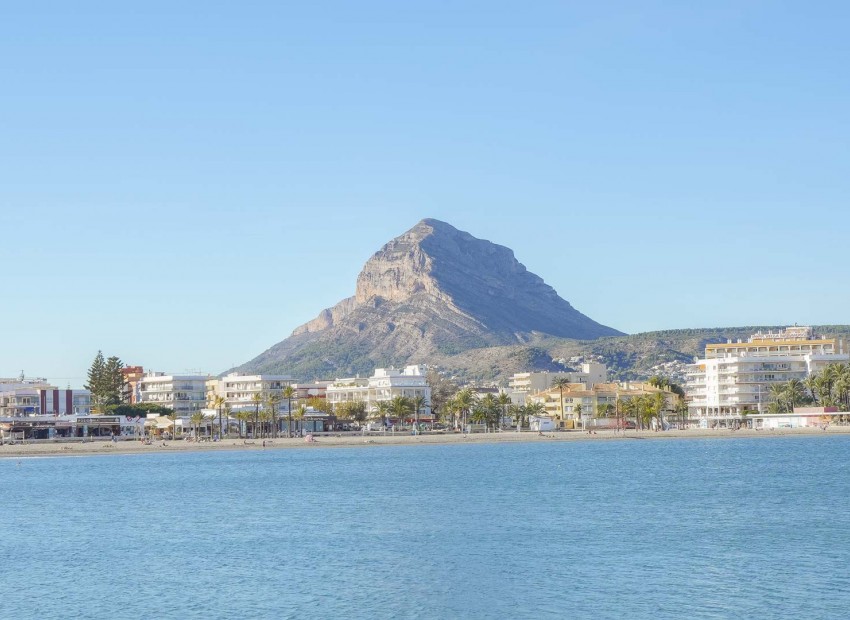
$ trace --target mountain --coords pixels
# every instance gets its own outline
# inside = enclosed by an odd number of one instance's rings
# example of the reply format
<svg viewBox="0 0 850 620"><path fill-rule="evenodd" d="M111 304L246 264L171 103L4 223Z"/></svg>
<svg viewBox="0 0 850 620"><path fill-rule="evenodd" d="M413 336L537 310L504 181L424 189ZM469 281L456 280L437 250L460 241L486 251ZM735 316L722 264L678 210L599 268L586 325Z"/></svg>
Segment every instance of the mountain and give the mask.
<svg viewBox="0 0 850 620"><path fill-rule="evenodd" d="M442 363L450 357L469 351L497 347L524 347L539 338L590 340L624 334L587 318L558 295L555 290L517 261L511 249L472 236L436 219L426 219L389 242L368 260L358 276L354 295L321 312L316 318L294 330L292 335L235 370L242 372L286 373L301 379L339 376L370 372L376 367L414 363Z"/></svg>

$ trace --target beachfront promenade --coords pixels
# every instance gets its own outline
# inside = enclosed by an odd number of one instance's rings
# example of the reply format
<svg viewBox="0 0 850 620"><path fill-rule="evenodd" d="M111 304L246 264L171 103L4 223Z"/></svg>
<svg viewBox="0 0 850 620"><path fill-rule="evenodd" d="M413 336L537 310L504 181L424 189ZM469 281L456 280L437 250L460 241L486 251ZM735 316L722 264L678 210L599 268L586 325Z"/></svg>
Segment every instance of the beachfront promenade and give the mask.
<svg viewBox="0 0 850 620"><path fill-rule="evenodd" d="M826 430L811 428L764 430L743 429L732 431L724 429L694 429L657 432L628 430L622 433L606 430L591 434L579 431L538 433L529 431L518 432L512 431L464 435L460 433L438 433L417 435L384 433L362 434L358 432L317 434L312 442L299 438L251 439L227 439L217 442L192 442L183 440L155 441L149 444L134 440L117 441L97 440L55 442L48 440L0 445L0 457L71 456L117 454L141 454L171 452L192 452L250 450L308 449L354 447L374 447L390 445L424 445L488 443L654 440L713 438L846 435L850 435L850 426L829 426Z"/></svg>

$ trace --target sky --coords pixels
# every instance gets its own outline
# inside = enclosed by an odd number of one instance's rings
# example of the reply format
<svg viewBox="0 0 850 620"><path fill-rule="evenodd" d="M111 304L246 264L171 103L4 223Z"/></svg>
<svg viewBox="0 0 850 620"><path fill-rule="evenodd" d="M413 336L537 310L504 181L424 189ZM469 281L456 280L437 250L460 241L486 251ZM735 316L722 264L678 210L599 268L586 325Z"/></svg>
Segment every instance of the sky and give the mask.
<svg viewBox="0 0 850 620"><path fill-rule="evenodd" d="M429 216L513 249L518 259L592 319L629 333L676 328L776 324L849 324L846 280L850 143L850 5L843 2L549 2L451 1L179 2L7 2L0 4L0 300L0 377L24 373L79 387L97 350L156 371L217 373L249 360L352 292L362 264L386 242Z"/></svg>

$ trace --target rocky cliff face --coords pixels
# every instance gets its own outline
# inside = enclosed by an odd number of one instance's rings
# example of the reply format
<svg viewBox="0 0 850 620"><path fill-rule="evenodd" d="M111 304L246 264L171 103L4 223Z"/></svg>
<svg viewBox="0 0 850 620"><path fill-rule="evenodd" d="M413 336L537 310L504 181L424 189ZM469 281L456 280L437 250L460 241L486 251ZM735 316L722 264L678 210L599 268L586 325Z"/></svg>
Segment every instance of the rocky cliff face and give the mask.
<svg viewBox="0 0 850 620"><path fill-rule="evenodd" d="M535 334L588 340L621 333L597 323L576 310L541 279L518 262L510 249L475 237L438 220L426 219L390 242L369 259L357 279L355 295L326 310L315 319L296 329L290 337L239 368L251 372L281 371L305 378L370 371L375 366L433 361L436 357L476 348L525 343Z"/></svg>

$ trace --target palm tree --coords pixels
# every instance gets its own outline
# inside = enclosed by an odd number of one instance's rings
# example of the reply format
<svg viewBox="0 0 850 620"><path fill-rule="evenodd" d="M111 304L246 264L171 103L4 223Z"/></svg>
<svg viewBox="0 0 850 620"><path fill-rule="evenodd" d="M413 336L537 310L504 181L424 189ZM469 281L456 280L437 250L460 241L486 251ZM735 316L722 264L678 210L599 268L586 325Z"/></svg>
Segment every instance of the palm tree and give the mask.
<svg viewBox="0 0 850 620"><path fill-rule="evenodd" d="M772 399L771 405L774 406L768 408L775 410L776 413L782 413L787 411L785 400L786 396L785 385L781 383L777 382L771 384L769 388L769 392Z"/></svg>
<svg viewBox="0 0 850 620"><path fill-rule="evenodd" d="M271 414L271 418L274 430L273 436L278 437L278 418L277 414L279 409L279 404L281 401L281 394L276 392L270 392L266 398L266 404Z"/></svg>
<svg viewBox="0 0 850 620"><path fill-rule="evenodd" d="M376 412L377 416L381 419L382 426L386 429L386 420L389 414L390 410L390 401L378 401L376 404Z"/></svg>
<svg viewBox="0 0 850 620"><path fill-rule="evenodd" d="M817 395L818 389L818 375L815 373L806 377L803 381L804 386L806 387L815 405L818 401Z"/></svg>
<svg viewBox="0 0 850 620"><path fill-rule="evenodd" d="M216 394L211 400L212 408L218 409L219 427L219 436L223 437L224 433L222 423L222 411L226 403L226 399L222 396Z"/></svg>
<svg viewBox="0 0 850 620"><path fill-rule="evenodd" d="M291 438L292 432L292 400L295 395L295 390L290 384L284 387L281 394L283 396L281 397L286 399L288 404L288 423L287 436Z"/></svg>
<svg viewBox="0 0 850 620"><path fill-rule="evenodd" d="M476 403L473 407L469 418L472 422L477 423L486 422L488 417L488 412L485 408L482 403Z"/></svg>
<svg viewBox="0 0 850 620"><path fill-rule="evenodd" d="M178 417L176 411L172 411L168 417L172 423L172 439L176 439L177 433L177 424L176 424Z"/></svg>
<svg viewBox="0 0 850 620"><path fill-rule="evenodd" d="M296 419L296 424L298 425L302 424L307 412L307 404L301 403L296 411L295 417ZM299 428L299 436L301 433Z"/></svg>
<svg viewBox="0 0 850 620"><path fill-rule="evenodd" d="M253 432L252 434L255 439L257 434L256 431L259 421L260 406L263 401L263 394L260 392L252 394L251 401L255 406L254 419Z"/></svg>
<svg viewBox="0 0 850 620"><path fill-rule="evenodd" d="M250 410L245 409L237 412L235 415L236 418L239 423L239 439L243 438L243 425L244 427L244 436L247 436L247 425L249 421L254 417Z"/></svg>
<svg viewBox="0 0 850 620"><path fill-rule="evenodd" d="M507 417L507 408L511 403L511 399L508 393L504 392L500 392L497 398L497 402L499 406L501 406L502 411L501 415L501 419L499 423L499 428L501 428L503 423L504 418Z"/></svg>
<svg viewBox="0 0 850 620"><path fill-rule="evenodd" d="M390 403L390 411L397 420L401 420L402 425L404 424L404 420L411 410L411 401L406 397L399 395L394 397Z"/></svg>
<svg viewBox="0 0 850 620"><path fill-rule="evenodd" d="M542 416L545 412L545 407L542 402L536 400L526 404L523 408L523 418L529 418L535 416Z"/></svg>
<svg viewBox="0 0 850 620"><path fill-rule="evenodd" d="M573 408L574 415L577 419L581 419L582 408L582 404L578 402Z"/></svg>
<svg viewBox="0 0 850 620"><path fill-rule="evenodd" d="M206 422L206 416L202 413L198 411L192 414L190 421L193 427L195 435L195 440L199 439L199 428L201 424Z"/></svg>
<svg viewBox="0 0 850 620"><path fill-rule="evenodd" d="M566 414L564 408L564 389L569 386L570 382L569 378L564 376L560 377L556 377L552 382L551 387L559 389L560 394L560 410L562 417L562 419L566 420Z"/></svg>
<svg viewBox="0 0 850 620"><path fill-rule="evenodd" d="M485 413L486 422L488 423L493 422L494 431L500 411L496 397L492 394L488 393L482 398L480 403Z"/></svg>
<svg viewBox="0 0 850 620"><path fill-rule="evenodd" d="M462 426L465 426L466 422L466 418L473 405L475 398L470 389L463 389L456 394L453 400L454 407L462 415Z"/></svg>

